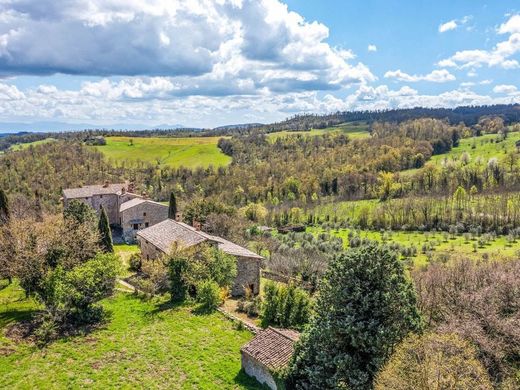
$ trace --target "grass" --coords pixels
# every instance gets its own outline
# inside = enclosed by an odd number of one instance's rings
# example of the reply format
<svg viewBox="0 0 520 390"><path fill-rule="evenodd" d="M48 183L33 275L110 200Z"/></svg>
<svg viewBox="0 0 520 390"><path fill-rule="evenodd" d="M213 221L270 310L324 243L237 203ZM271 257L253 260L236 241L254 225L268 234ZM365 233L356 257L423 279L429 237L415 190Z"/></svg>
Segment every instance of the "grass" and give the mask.
<svg viewBox="0 0 520 390"><path fill-rule="evenodd" d="M28 317L38 306L32 301L26 299L17 284L0 289L0 388L30 389L35 388L71 389L80 388L160 388L183 389L261 389L260 385L240 371L240 347L253 337L249 332L234 330L232 324L218 313L206 315L194 315L190 306L172 306L164 300L144 301L134 295L121 293L102 301L103 305L111 317L105 326L87 335L59 340L40 350L31 344L14 342L3 335L6 325Z"/></svg>
<svg viewBox="0 0 520 390"><path fill-rule="evenodd" d="M282 131L270 133L267 135L270 140L273 141L279 138L287 136L294 136L298 135L311 136L309 137L322 135L326 133L340 133L347 134L350 138L354 139L365 138L371 136L368 132L368 126L366 123L354 122L348 122L342 124L322 129L312 129L308 131Z"/></svg>
<svg viewBox="0 0 520 390"><path fill-rule="evenodd" d="M12 151L17 151L26 149L32 146L35 146L57 141L53 138L47 138L45 139L27 143L14 144L8 149Z"/></svg>
<svg viewBox="0 0 520 390"><path fill-rule="evenodd" d="M120 244L116 244L118 245L114 245L114 253L120 256L122 266L120 272L120 277L125 277L130 276L131 272L129 270L129 261L132 254L139 252L139 247L136 245Z"/></svg>
<svg viewBox="0 0 520 390"><path fill-rule="evenodd" d="M511 152L516 150L515 142L520 140L520 132L511 132L505 140L499 141L498 135L494 134L489 134L478 137L474 137L461 139L458 147L452 148L451 152L432 156L429 161L434 164L438 165L450 163L460 163L460 158L463 153L467 153L470 158L469 164L481 164L485 166L491 158L496 158L501 163L505 163L507 153ZM417 172L417 169L402 171L406 174Z"/></svg>
<svg viewBox="0 0 520 390"><path fill-rule="evenodd" d="M384 232L365 230L355 230L358 234L360 238L366 238L378 241L383 241L383 235L387 243L396 243L406 247L415 246L417 249L417 255L414 261L415 265L422 265L426 263L427 259L427 255L421 252L422 245L428 242L434 244L435 250L433 253L437 254L442 253L459 253L471 256L481 256L486 253L490 258L502 256L514 256L520 245L516 244L510 245L507 241L505 236L499 236L482 247L478 247L475 253L473 244L478 241L470 239L467 242L463 235L455 235L451 236L441 232L410 232L406 231L388 232ZM342 229L336 230L333 229L325 231L330 234L334 236L342 238L345 247L348 247L348 236L350 229ZM316 234L325 232L324 228L318 227L308 227L306 231Z"/></svg>
<svg viewBox="0 0 520 390"><path fill-rule="evenodd" d="M107 144L102 146L92 146L100 151L108 158L113 160L117 163L142 161L163 166L178 167L183 166L189 168L215 166L225 166L231 162L231 157L224 155L216 145L220 137L194 137L176 138L154 137L147 138L139 137L105 137Z"/></svg>

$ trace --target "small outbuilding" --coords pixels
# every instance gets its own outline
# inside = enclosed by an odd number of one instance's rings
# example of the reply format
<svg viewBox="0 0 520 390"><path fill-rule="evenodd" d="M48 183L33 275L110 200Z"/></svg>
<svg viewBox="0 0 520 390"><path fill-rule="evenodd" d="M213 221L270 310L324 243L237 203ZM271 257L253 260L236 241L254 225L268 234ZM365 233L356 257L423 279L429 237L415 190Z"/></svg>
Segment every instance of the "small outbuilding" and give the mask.
<svg viewBox="0 0 520 390"><path fill-rule="evenodd" d="M277 390L278 387L276 377L276 373L287 366L294 352L294 345L299 339L299 333L293 330L270 327L261 331L248 343L241 348L241 359L242 367L246 374L256 379L262 384L266 385L273 390Z"/></svg>

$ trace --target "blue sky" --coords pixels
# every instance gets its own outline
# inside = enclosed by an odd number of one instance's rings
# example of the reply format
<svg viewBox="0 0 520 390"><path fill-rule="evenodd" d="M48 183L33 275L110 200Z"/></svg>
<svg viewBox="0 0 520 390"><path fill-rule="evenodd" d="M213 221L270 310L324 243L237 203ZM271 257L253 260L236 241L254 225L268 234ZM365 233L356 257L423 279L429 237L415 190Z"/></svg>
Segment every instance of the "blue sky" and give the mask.
<svg viewBox="0 0 520 390"><path fill-rule="evenodd" d="M339 110L376 109L421 106L446 106L520 102L520 4L516 1L382 1L322 0L318 1L278 0L136 0L132 1L72 0L65 3L51 0L14 0L0 3L0 122L57 122L101 125L120 124L152 126L162 124L210 127L233 123L271 122L302 112L324 113Z"/></svg>

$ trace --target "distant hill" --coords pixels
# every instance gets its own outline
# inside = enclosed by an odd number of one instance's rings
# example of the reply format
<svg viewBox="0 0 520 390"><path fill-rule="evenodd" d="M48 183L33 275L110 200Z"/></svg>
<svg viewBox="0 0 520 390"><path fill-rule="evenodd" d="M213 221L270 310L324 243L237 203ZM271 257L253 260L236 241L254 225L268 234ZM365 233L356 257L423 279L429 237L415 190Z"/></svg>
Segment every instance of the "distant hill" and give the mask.
<svg viewBox="0 0 520 390"><path fill-rule="evenodd" d="M213 128L213 130L219 131L222 130L246 129L248 129L260 127L265 126L265 124L259 123L246 123L244 124L238 124L226 125Z"/></svg>
<svg viewBox="0 0 520 390"><path fill-rule="evenodd" d="M31 132L55 132L78 131L90 129L123 130L154 130L158 129L167 130L184 128L185 126L178 124L168 125L170 124L151 125L139 124L114 124L98 125L86 123L82 123L74 124L62 122L44 121L46 122L32 122L28 123L18 122L0 122L0 134L10 133Z"/></svg>

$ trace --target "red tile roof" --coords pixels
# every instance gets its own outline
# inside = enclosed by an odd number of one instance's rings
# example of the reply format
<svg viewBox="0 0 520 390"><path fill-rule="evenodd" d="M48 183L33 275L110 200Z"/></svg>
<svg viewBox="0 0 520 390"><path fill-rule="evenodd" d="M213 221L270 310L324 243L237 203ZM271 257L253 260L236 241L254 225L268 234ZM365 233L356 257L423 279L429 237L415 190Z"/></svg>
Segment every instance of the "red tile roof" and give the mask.
<svg viewBox="0 0 520 390"><path fill-rule="evenodd" d="M255 338L241 348L242 353L246 353L271 370L281 369L288 364L294 351L294 344L299 338L299 333L295 331L287 329L280 329L269 327L257 334Z"/></svg>

